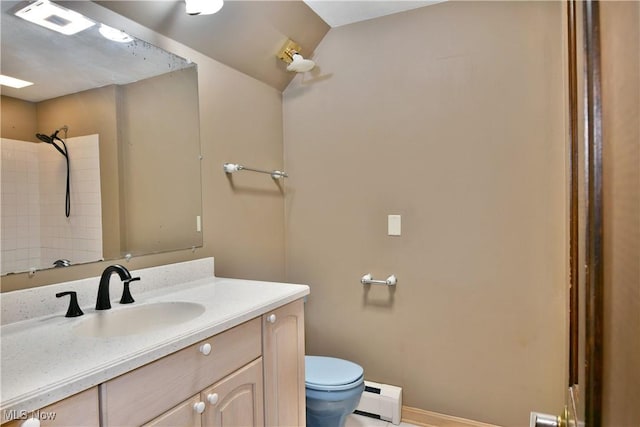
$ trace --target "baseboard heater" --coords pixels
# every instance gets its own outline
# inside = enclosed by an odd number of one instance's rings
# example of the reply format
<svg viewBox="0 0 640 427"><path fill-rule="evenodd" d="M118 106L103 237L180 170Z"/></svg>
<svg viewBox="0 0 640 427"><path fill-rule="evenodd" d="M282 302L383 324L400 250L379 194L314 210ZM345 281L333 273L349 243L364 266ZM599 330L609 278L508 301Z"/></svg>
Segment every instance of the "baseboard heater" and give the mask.
<svg viewBox="0 0 640 427"><path fill-rule="evenodd" d="M383 420L393 423L395 425L399 425L401 421L402 395L402 389L399 387L367 381L365 381L365 389L363 393L359 404L354 413L360 415Z"/></svg>

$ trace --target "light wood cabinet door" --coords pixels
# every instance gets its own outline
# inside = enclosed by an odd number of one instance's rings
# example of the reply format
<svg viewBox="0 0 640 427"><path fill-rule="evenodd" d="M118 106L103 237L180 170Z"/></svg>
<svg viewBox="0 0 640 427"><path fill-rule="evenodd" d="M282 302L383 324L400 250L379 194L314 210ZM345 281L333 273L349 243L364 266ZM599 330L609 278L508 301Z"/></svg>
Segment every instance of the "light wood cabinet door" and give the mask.
<svg viewBox="0 0 640 427"><path fill-rule="evenodd" d="M99 412L98 395L97 386L89 389L48 406L32 413L24 414L28 417L40 419L40 427L68 427L79 426L88 427L99 426ZM18 419L2 425L4 427L19 427L26 421L22 419Z"/></svg>
<svg viewBox="0 0 640 427"><path fill-rule="evenodd" d="M265 425L272 427L297 427L306 425L305 376L305 370L304 357L305 353L304 338L304 307L301 299L267 313L263 317L263 355L265 386Z"/></svg>
<svg viewBox="0 0 640 427"><path fill-rule="evenodd" d="M203 427L258 427L264 425L263 386L263 374L262 359L260 358L235 372L201 393L201 398L206 404L206 408L202 416Z"/></svg>

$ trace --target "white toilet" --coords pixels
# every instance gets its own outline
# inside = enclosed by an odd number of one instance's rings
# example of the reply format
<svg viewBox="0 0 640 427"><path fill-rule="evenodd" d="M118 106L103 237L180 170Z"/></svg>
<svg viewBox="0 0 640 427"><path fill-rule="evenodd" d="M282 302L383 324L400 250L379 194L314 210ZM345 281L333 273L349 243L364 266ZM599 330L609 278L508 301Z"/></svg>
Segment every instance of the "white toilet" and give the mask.
<svg viewBox="0 0 640 427"><path fill-rule="evenodd" d="M343 427L347 416L353 412L357 407L364 389L364 381L363 368L355 363L342 359L318 356L305 356L306 411L306 422L308 427Z"/></svg>

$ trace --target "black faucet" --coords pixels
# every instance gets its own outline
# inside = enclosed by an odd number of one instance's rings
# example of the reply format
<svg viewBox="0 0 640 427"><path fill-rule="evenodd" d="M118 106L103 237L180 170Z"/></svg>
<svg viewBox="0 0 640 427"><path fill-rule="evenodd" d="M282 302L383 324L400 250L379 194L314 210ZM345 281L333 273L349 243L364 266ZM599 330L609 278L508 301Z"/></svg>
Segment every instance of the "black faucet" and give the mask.
<svg viewBox="0 0 640 427"><path fill-rule="evenodd" d="M131 281L140 280L140 277L132 278L130 273L123 265L110 265L103 272L100 280L95 310L105 310L111 308L109 289L110 278L113 272L118 274L124 283L124 289L122 298L120 302L124 304L134 302L129 291L129 284Z"/></svg>

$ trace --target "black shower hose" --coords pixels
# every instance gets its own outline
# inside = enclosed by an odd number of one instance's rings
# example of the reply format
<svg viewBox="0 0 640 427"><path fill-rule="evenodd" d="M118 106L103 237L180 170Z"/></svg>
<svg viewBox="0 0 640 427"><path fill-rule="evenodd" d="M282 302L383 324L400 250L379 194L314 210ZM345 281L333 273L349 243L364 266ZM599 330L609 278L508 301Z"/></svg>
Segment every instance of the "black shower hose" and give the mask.
<svg viewBox="0 0 640 427"><path fill-rule="evenodd" d="M65 209L65 216L68 218L70 215L70 164L68 152L66 144L62 139L58 137L54 133L54 138L59 140L63 144L64 150L63 156L64 155L66 159L67 172L66 181ZM59 147L55 147L60 151Z"/></svg>
<svg viewBox="0 0 640 427"><path fill-rule="evenodd" d="M70 216L70 166L68 154L66 156L67 169L66 186L65 208L65 214L67 218ZM66 144L65 146L65 152L66 150Z"/></svg>

